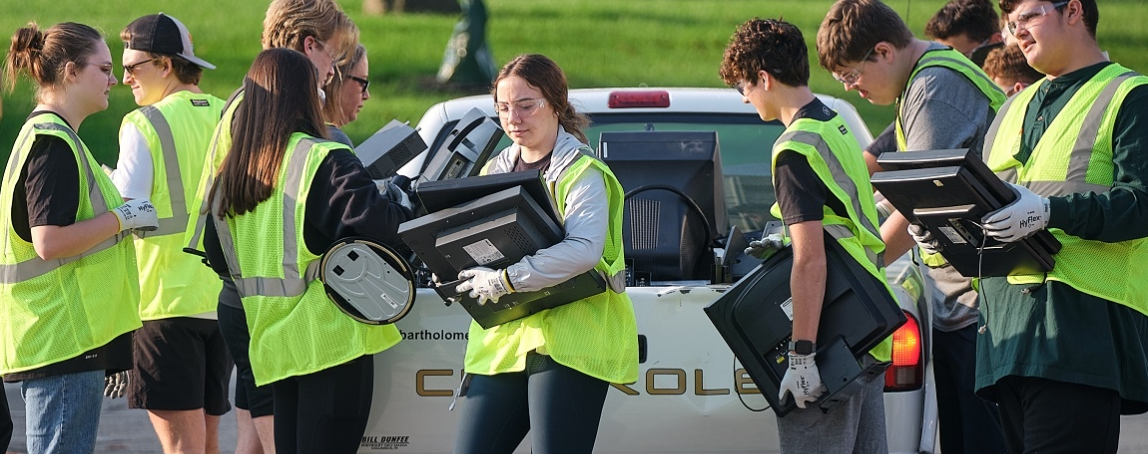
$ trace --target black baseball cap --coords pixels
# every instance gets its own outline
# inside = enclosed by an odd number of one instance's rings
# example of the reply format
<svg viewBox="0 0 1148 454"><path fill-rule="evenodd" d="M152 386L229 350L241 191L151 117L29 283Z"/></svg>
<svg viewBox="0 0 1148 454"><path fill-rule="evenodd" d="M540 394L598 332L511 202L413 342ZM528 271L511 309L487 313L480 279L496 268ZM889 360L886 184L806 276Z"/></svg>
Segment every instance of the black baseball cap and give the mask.
<svg viewBox="0 0 1148 454"><path fill-rule="evenodd" d="M138 18L127 26L126 33L129 37L125 42L125 47L132 50L177 56L206 69L215 69L215 66L195 56L190 34L184 25L173 17L160 13Z"/></svg>

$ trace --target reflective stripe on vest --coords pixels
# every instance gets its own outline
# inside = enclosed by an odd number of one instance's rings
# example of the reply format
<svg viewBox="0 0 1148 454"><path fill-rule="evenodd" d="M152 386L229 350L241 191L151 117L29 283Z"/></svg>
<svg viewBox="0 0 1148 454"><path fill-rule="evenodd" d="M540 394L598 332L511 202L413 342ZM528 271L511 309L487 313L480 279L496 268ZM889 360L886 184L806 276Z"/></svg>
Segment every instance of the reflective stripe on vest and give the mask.
<svg viewBox="0 0 1148 454"><path fill-rule="evenodd" d="M861 194L856 182L848 175L838 158L820 134L801 130L788 130L777 139L778 144L790 141L802 143L814 148L828 167L834 183L847 194ZM879 229L865 213L859 198L855 196L850 198L852 203L852 210L860 222L860 226L877 238L881 238ZM834 238L841 239L854 237L853 232L843 225L833 225L825 224L825 228ZM884 267L883 251L879 253L864 246L868 260L879 269Z"/></svg>
<svg viewBox="0 0 1148 454"><path fill-rule="evenodd" d="M922 70L929 67L942 67L950 69L966 77L988 100L993 111L997 112L1007 99L1002 90L978 67L957 51L950 49L938 49L925 52L915 66L897 103L898 114L895 118L895 136L897 140L898 151L907 151L908 144L902 124L904 100L915 77Z"/></svg>
<svg viewBox="0 0 1148 454"><path fill-rule="evenodd" d="M185 231L186 251L202 251L202 243L203 235L211 205L207 200L214 182L214 178L219 169L231 143L231 123L238 108L243 99L244 90L241 88L232 93L226 102L221 120L214 132L197 189L196 198L192 201L191 212L197 212L196 216L188 219L188 225ZM225 148L221 154L219 147L222 141L227 143Z"/></svg>
<svg viewBox="0 0 1148 454"><path fill-rule="evenodd" d="M212 218L219 233L218 237L234 282L241 297L261 296L274 297L294 297L302 295L306 290L309 282L317 278L320 264L318 260L309 265L305 273L301 274L298 265L295 260L298 256L298 249L295 216L296 198L299 192L301 178L309 151L318 142L312 139L302 139L297 144L288 164L285 185L283 189L284 197L283 207L284 247L283 262L284 278L260 277L243 277L230 228L226 220L219 220L220 207L218 197L212 201Z"/></svg>
<svg viewBox="0 0 1148 454"><path fill-rule="evenodd" d="M623 253L619 254L616 258L613 263L607 263L604 256L600 261L599 266L594 267L598 273L607 283L608 287L616 293L623 293L626 288L626 273ZM598 159L589 148L581 148L573 159L577 162L578 159L583 159L587 158L596 160ZM565 181L565 178L570 171L575 168L573 164L564 168L555 181ZM557 185L551 185L549 192L553 201L557 189ZM603 173L610 172L609 168L603 164L602 166L593 166ZM555 207L564 205L555 203ZM614 178L611 173L607 178ZM560 226L564 220L559 219Z"/></svg>
<svg viewBox="0 0 1148 454"><path fill-rule="evenodd" d="M1148 84L1148 78L1112 63L1087 80L1070 98L1039 139L1025 163L1016 160L1025 140L1021 133L1031 101L1046 81L1039 81L1014 96L1015 102L1002 112L986 139L985 159L991 169L1002 179L1026 186L1042 196L1061 196L1077 193L1104 193L1111 190L1114 172L1112 134L1116 117L1125 101L1125 96L1134 88ZM1009 275L1008 282L1014 284L1038 283L1047 280L1062 282L1086 294L1121 304L1148 315L1148 274L1141 264L1148 260L1148 239L1141 238L1117 242L1089 240L1068 234L1060 229L1049 229L1062 244L1055 267L1045 275ZM1123 272L1109 272L1105 267L1115 267Z"/></svg>
<svg viewBox="0 0 1148 454"><path fill-rule="evenodd" d="M9 284L23 282L46 274L68 264L115 246L121 241L126 238L130 231L126 230L118 233L113 236L98 243L91 248L77 255L58 259L44 260L36 256L28 260L14 264L0 264L0 284ZM99 215L109 211L107 204L95 181L95 177L89 162L84 157L81 149L80 165L87 176L89 197L95 214ZM34 125L36 129L66 132L77 147L84 147L83 143L73 130L62 125L54 123L39 123ZM14 154L9 159L9 173L16 170L12 168L22 159L20 155L27 143L36 134L28 134L14 150Z"/></svg>
<svg viewBox="0 0 1148 454"><path fill-rule="evenodd" d="M159 219L159 228L151 232L134 232L141 238L168 235L185 232L188 224L188 214L183 183L171 127L160 110L152 106L148 106L139 109L140 113L151 123L160 141L172 213L171 217Z"/></svg>

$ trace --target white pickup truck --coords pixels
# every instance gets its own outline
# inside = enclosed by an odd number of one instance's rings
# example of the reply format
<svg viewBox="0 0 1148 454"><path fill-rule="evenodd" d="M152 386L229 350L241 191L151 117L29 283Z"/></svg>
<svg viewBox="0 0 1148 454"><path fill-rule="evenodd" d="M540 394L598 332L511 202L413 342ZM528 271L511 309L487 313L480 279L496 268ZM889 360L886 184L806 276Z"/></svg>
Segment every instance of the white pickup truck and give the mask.
<svg viewBox="0 0 1148 454"><path fill-rule="evenodd" d="M714 301L728 285L629 286L643 348L638 382L613 386L607 398L596 446L599 453L778 453L775 415L704 313L702 309ZM420 289L411 312L396 324L405 340L377 357L373 410L359 453L451 453L459 411L451 411L454 390L459 385L470 317L460 305L446 306L432 289ZM748 233L762 228L774 199L769 174L771 145L785 128L778 122L764 123L733 89L644 88L626 90L627 103L609 102L624 90L596 89L571 90L570 96L577 110L589 115L593 122L586 134L595 148L601 131L686 130L718 131L729 223ZM889 452L893 453L934 452L936 433L936 412L931 373L928 303L933 290L907 255L888 266L887 276L909 321L894 334L894 364L886 374L885 398ZM431 150L436 149L456 121L475 107L496 119L489 95L456 99L432 106L418 124L420 134ZM844 117L862 147L873 139L855 109L841 98L818 97ZM423 158L419 157L400 172L407 175L418 174ZM516 452L529 453L529 436Z"/></svg>

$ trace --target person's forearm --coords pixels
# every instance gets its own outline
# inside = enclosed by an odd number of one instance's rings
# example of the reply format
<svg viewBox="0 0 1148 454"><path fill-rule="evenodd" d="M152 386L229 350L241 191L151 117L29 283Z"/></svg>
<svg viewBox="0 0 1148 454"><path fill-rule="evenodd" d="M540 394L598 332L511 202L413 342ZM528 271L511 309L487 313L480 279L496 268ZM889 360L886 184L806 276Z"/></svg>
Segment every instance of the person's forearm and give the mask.
<svg viewBox="0 0 1148 454"><path fill-rule="evenodd" d="M793 330L792 339L816 341L824 297L827 270L825 252L824 236L821 221L812 221L795 224L790 227L794 257L790 286L793 300Z"/></svg>
<svg viewBox="0 0 1148 454"><path fill-rule="evenodd" d="M890 263L903 255L917 244L909 234L907 230L909 222L898 210L889 216L880 228L882 240L885 244L884 258L886 263Z"/></svg>
<svg viewBox="0 0 1148 454"><path fill-rule="evenodd" d="M32 242L38 256L45 261L78 255L90 249L99 243L120 232L119 219L111 212L107 212L94 218L82 221L66 226L56 226L52 225L36 226L31 228Z"/></svg>

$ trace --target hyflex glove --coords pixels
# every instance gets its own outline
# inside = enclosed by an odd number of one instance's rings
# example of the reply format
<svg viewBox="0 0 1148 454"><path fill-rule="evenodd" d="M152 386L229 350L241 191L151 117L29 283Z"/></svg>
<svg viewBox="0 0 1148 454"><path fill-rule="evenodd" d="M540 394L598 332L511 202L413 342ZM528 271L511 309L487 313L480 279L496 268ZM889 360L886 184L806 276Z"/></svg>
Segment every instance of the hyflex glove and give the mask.
<svg viewBox="0 0 1148 454"><path fill-rule="evenodd" d="M496 303L500 297L514 291L504 270L495 270L484 267L476 267L461 271L458 278L468 280L457 287L458 292L464 292L469 291L470 298L476 298L481 306L488 300Z"/></svg>
<svg viewBox="0 0 1148 454"><path fill-rule="evenodd" d="M786 403L787 395L791 395L798 407L804 409L807 403L815 402L826 390L822 382L815 360L816 353L804 355L790 351L788 355L789 366L779 386L779 403Z"/></svg>
<svg viewBox="0 0 1148 454"><path fill-rule="evenodd" d="M158 214L155 208L148 199L133 199L116 208L112 211L116 216L119 221L120 227L120 231L131 229L143 231L155 231L158 227Z"/></svg>
<svg viewBox="0 0 1148 454"><path fill-rule="evenodd" d="M129 380L128 375L128 371L122 371L114 374L105 376L105 384L104 395L113 399L123 397L127 389Z"/></svg>
<svg viewBox="0 0 1148 454"><path fill-rule="evenodd" d="M751 241L748 246L744 251L745 254L762 260L766 259L785 246L782 235L774 233L759 240Z"/></svg>
<svg viewBox="0 0 1148 454"><path fill-rule="evenodd" d="M914 224L908 224L908 232L924 252L930 254L935 254L941 252L942 247L938 240L935 239L929 230L922 226Z"/></svg>
<svg viewBox="0 0 1148 454"><path fill-rule="evenodd" d="M1049 219L1049 200L1034 193L1026 187L1010 183L1013 189L1019 196L1010 204L983 217L982 223L987 235L1005 242L1013 242L1018 241L1046 227Z"/></svg>
<svg viewBox="0 0 1148 454"><path fill-rule="evenodd" d="M408 195L388 178L386 179L374 180L375 184L381 195L385 197L392 203L399 204L411 210L411 203Z"/></svg>

